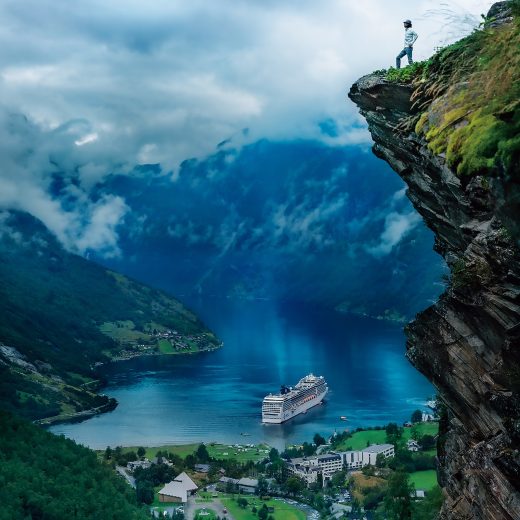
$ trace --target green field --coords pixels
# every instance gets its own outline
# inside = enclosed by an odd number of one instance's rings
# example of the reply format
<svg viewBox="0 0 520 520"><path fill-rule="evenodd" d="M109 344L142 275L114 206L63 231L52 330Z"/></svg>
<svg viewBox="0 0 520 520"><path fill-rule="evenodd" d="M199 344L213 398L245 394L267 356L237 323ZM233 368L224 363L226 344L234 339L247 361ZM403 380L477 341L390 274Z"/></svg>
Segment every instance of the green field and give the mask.
<svg viewBox="0 0 520 520"><path fill-rule="evenodd" d="M135 325L133 321L129 320L123 320L125 321L110 322L106 322L99 326L99 331L117 341L125 343L132 342L136 342L140 340L149 340L150 338L148 334L135 330Z"/></svg>
<svg viewBox="0 0 520 520"><path fill-rule="evenodd" d="M434 421L430 422L420 423L414 426L418 431L420 437L427 434L434 436L438 434L439 428L439 423ZM412 432L412 428L404 428L403 435L403 439L408 440L411 438Z"/></svg>
<svg viewBox="0 0 520 520"><path fill-rule="evenodd" d="M354 433L351 438L345 440L340 446L336 448L339 451L350 449L355 450L360 450L366 448L369 441L372 444L382 444L386 442L386 433L384 429L382 430L365 430ZM426 434L434 436L438 434L438 422L428 422L426 423L420 423L416 425L419 435L422 436ZM403 428L403 439L406 441L410 439L412 434L412 428Z"/></svg>
<svg viewBox="0 0 520 520"><path fill-rule="evenodd" d="M156 447L145 447L145 458L151 459L155 457L158 451L167 451L178 455L183 458L190 454L194 453L198 446L198 444L189 444L187 445L168 445ZM137 452L138 446L131 446L129 447L122 447L123 454L132 451ZM105 451L103 450L98 453L102 453Z"/></svg>
<svg viewBox="0 0 520 520"><path fill-rule="evenodd" d="M212 458L223 460L235 460L239 462L246 462L250 460L255 462L269 456L268 455L270 447L266 445L254 445L254 447L249 447L244 444L239 448L234 445L208 444L207 447L209 453Z"/></svg>
<svg viewBox="0 0 520 520"><path fill-rule="evenodd" d="M240 445L240 448L228 445L216 444L211 443L206 445L210 457L221 460L235 460L239 462L246 462L250 460L257 461L267 457L270 447L266 445L255 445L252 448L245 445ZM157 447L145 447L146 452L145 455L149 460L155 457L158 451L166 451L178 455L182 458L194 453L200 444L188 444L186 445L168 445ZM138 446L122 447L123 454L132 451L137 452ZM103 453L103 450L97 453Z"/></svg>
<svg viewBox="0 0 520 520"><path fill-rule="evenodd" d="M221 501L228 510L235 520L258 520L258 515L250 510L254 505L258 510L265 503L267 507L273 507L275 512L269 513L277 520L305 520L307 516L304 512L295 507L278 500L261 500L256 497L250 497L248 500L249 504L247 508L243 510L232 498L224 498Z"/></svg>
<svg viewBox="0 0 520 520"><path fill-rule="evenodd" d="M172 345L170 341L165 339L159 339L158 342L159 349L162 354L171 354L175 352Z"/></svg>
<svg viewBox="0 0 520 520"><path fill-rule="evenodd" d="M437 475L435 470L427 470L425 471L418 471L410 474L410 482L414 484L416 489L422 489L427 491L433 488L438 485L437 480Z"/></svg>

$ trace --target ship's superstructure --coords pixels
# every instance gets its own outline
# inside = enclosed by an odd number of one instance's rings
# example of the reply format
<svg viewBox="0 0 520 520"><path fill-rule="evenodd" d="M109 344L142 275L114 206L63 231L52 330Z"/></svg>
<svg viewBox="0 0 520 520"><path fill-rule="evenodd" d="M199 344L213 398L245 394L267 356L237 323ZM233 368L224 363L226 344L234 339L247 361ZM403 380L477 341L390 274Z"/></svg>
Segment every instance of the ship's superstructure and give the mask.
<svg viewBox="0 0 520 520"><path fill-rule="evenodd" d="M290 388L283 385L279 394L269 394L264 398L262 406L262 423L282 423L296 416L321 403L328 391L328 386L323 376L316 376L309 374L303 378L296 384L294 388Z"/></svg>

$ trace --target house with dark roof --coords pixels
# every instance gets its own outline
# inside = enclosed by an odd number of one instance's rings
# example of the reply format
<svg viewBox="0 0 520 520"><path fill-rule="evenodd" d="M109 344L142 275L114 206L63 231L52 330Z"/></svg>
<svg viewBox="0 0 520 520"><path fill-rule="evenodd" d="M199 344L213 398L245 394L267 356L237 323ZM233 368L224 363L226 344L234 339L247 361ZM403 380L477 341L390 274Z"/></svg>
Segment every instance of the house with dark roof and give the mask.
<svg viewBox="0 0 520 520"><path fill-rule="evenodd" d="M219 480L217 484L217 488L221 491L228 492L234 492L238 490L238 483L239 479L236 479L228 477L222 476Z"/></svg>
<svg viewBox="0 0 520 520"><path fill-rule="evenodd" d="M239 491L245 493L254 494L256 491L258 487L258 480L256 479L244 478L240 478L237 483Z"/></svg>

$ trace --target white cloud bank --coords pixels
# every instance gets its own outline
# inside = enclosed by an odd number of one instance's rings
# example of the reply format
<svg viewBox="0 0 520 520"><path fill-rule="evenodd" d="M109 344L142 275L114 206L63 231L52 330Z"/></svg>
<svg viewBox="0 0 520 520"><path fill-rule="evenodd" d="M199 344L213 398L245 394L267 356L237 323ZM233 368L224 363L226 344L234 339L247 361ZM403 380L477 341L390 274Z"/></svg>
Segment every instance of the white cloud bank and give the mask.
<svg viewBox="0 0 520 520"><path fill-rule="evenodd" d="M439 4L431 0L388 2L384 0L285 0L221 0L212 3L205 0L124 0L72 2L68 0L0 0L0 96L5 109L1 117L2 149L0 181L0 207L22 208L41 218L65 244L84 252L90 248L117 254L117 226L127 210L123 200L113 196L96 201L90 191L105 174L142 162L159 163L174 172L183 159L209 154L219 142L249 127L248 139L320 138L332 146L367 142L368 136L354 106L346 101L347 88L361 74L391 65L402 41L402 19L411 18L420 37L416 47L416 58L424 58L446 39L468 29L463 16L484 12L493 2L477 0L461 0ZM332 135L321 134L318 123L328 119L335 120L337 132ZM53 192L53 174L59 170L63 186L59 194ZM26 114L30 121L16 121L13 113ZM439 7L456 15L439 14Z"/></svg>

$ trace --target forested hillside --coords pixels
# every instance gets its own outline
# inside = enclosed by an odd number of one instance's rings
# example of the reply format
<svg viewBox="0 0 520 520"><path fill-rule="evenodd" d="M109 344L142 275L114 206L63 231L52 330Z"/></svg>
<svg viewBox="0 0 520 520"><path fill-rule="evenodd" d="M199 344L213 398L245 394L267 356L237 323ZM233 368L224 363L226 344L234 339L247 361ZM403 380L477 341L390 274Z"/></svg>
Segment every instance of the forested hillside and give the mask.
<svg viewBox="0 0 520 520"><path fill-rule="evenodd" d="M136 520L148 518L147 514L136 505L135 494L122 478L118 476L107 466L99 463L94 452L62 437L53 435L27 422L4 412L0 412L0 520L8 520L29 518L50 520L103 518L107 519Z"/></svg>
<svg viewBox="0 0 520 520"><path fill-rule="evenodd" d="M24 213L3 213L0 225L0 406L33 418L72 414L84 409L110 406L109 400L94 393L99 386L95 365L111 359L143 354L195 352L215 348L219 343L199 320L179 302L164 293L142 285L128 278L66 251L38 220Z"/></svg>

